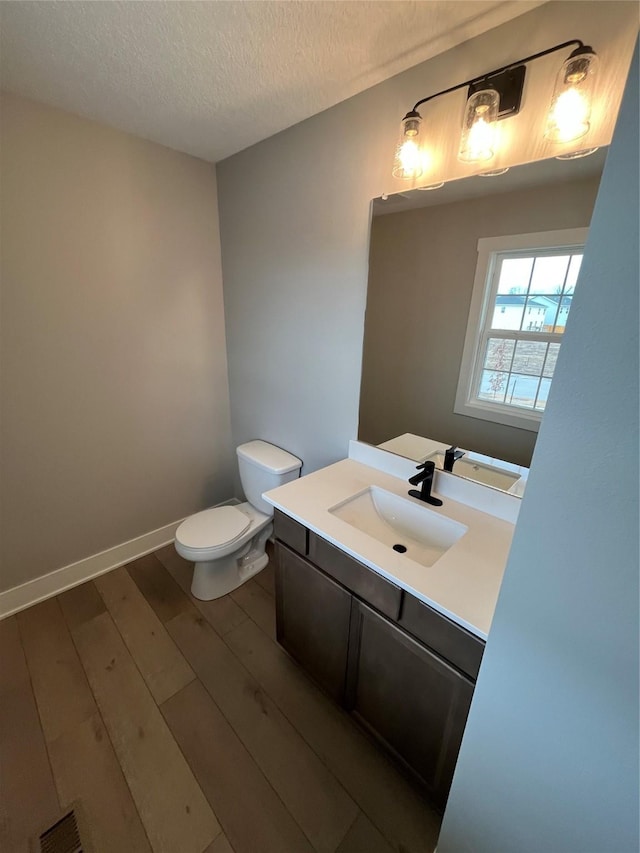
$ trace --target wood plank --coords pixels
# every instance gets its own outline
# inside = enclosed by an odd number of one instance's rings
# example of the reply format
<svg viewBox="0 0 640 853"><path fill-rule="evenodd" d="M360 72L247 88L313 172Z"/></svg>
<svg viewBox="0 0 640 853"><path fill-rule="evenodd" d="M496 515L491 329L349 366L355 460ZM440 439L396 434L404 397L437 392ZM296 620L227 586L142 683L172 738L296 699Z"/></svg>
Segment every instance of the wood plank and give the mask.
<svg viewBox="0 0 640 853"><path fill-rule="evenodd" d="M105 612L106 607L93 582L89 581L58 595L57 598L68 626L72 630L101 613Z"/></svg>
<svg viewBox="0 0 640 853"><path fill-rule="evenodd" d="M201 601L191 595L191 585L193 573L193 563L190 563L177 554L173 545L168 545L154 552L169 573L183 590L191 602L203 615L218 634L222 636L245 621L248 617L242 608L228 595L211 601Z"/></svg>
<svg viewBox="0 0 640 853"><path fill-rule="evenodd" d="M201 615L183 614L170 622L167 627L212 697L317 851L334 851L355 818L357 811L355 804L298 733Z"/></svg>
<svg viewBox="0 0 640 853"><path fill-rule="evenodd" d="M234 853L233 849L225 835L222 834L208 846L204 853Z"/></svg>
<svg viewBox="0 0 640 853"><path fill-rule="evenodd" d="M377 829L373 825L366 816L360 813L353 825L337 849L336 853L393 853L392 848Z"/></svg>
<svg viewBox="0 0 640 853"><path fill-rule="evenodd" d="M149 554L125 566L128 572L160 620L164 623L189 609L192 605L187 596L158 559L155 554Z"/></svg>
<svg viewBox="0 0 640 853"><path fill-rule="evenodd" d="M236 853L289 853L311 851L311 846L245 747L200 682L196 680L164 703L161 709ZM212 852L222 853L216 845L223 845L217 838L212 845Z"/></svg>
<svg viewBox="0 0 640 853"><path fill-rule="evenodd" d="M18 622L45 738L49 742L93 715L97 709L83 669L75 649L59 604L54 597L18 613Z"/></svg>
<svg viewBox="0 0 640 853"><path fill-rule="evenodd" d="M254 579L270 596L275 597L275 565L272 557L270 555L270 561L265 568L254 577Z"/></svg>
<svg viewBox="0 0 640 853"><path fill-rule="evenodd" d="M437 812L430 807L376 746L359 730L351 719L319 690L281 647L270 641L254 623L248 622L226 635L225 640L263 689L268 692L286 716L334 774L368 817L396 849L418 853L433 849L437 841L441 819Z"/></svg>
<svg viewBox="0 0 640 853"><path fill-rule="evenodd" d="M193 672L162 624L123 566L98 578L96 585L155 700L159 704L181 689L195 677Z"/></svg>
<svg viewBox="0 0 640 853"><path fill-rule="evenodd" d="M20 639L16 616L0 621L0 768L0 849L12 853L20 853L29 849L29 841L61 816L58 800L24 654Z"/></svg>
<svg viewBox="0 0 640 853"><path fill-rule="evenodd" d="M76 800L81 800L90 833L90 839L96 851L126 851L130 853L151 853L151 848L99 712L90 718L68 730L49 745L49 753L60 802L66 807Z"/></svg>
<svg viewBox="0 0 640 853"><path fill-rule="evenodd" d="M264 590L256 581L252 579L231 593L231 597L268 636L275 640L276 633L275 599Z"/></svg>
<svg viewBox="0 0 640 853"><path fill-rule="evenodd" d="M109 614L105 613L79 627L74 633L76 644L111 740L154 852L199 853L221 832L218 823L151 695Z"/></svg>

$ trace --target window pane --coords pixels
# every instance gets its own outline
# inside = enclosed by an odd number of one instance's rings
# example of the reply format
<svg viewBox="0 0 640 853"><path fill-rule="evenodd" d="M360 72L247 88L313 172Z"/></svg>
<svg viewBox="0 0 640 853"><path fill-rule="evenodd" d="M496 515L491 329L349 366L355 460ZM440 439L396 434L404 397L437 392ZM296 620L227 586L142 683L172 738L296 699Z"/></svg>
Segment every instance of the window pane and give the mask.
<svg viewBox="0 0 640 853"><path fill-rule="evenodd" d="M556 304L551 302L547 297L535 296L527 299L522 320L522 330L527 331L543 331L547 320L547 314L550 314L550 322L552 327L555 319Z"/></svg>
<svg viewBox="0 0 640 853"><path fill-rule="evenodd" d="M534 259L533 257L525 257L523 258L506 258L502 260L501 264L498 288L498 294L520 293L524 295L527 291Z"/></svg>
<svg viewBox="0 0 640 853"><path fill-rule="evenodd" d="M549 344L546 362L543 371L543 376L548 377L552 377L554 372L558 355L559 354L560 344L552 344Z"/></svg>
<svg viewBox="0 0 640 853"><path fill-rule="evenodd" d="M553 331L557 333L563 333L565 328L567 319L573 296L571 295L566 295L561 298L557 319Z"/></svg>
<svg viewBox="0 0 640 853"><path fill-rule="evenodd" d="M542 378L540 383L540 387L538 393L538 398L535 407L536 411L544 411L545 409L548 398L549 390L551 386L551 379Z"/></svg>
<svg viewBox="0 0 640 853"><path fill-rule="evenodd" d="M546 343L541 342L521 341L516 344L515 353L511 370L515 373L534 375L539 377L542 373L547 347Z"/></svg>
<svg viewBox="0 0 640 853"><path fill-rule="evenodd" d="M504 402L506 388L507 388L508 373L488 370L483 370L478 397L480 399L498 403Z"/></svg>
<svg viewBox="0 0 640 853"><path fill-rule="evenodd" d="M565 284L565 293L574 291L576 284L583 257L582 253L571 256L567 278Z"/></svg>
<svg viewBox="0 0 640 853"><path fill-rule="evenodd" d="M540 257L536 259L533 271L530 290L530 294L560 294L562 291L570 259L570 255L562 255L560 256L550 256Z"/></svg>
<svg viewBox="0 0 640 853"><path fill-rule="evenodd" d="M533 409L540 379L536 377L519 374L511 374L509 380L505 398L505 403L519 407Z"/></svg>
<svg viewBox="0 0 640 853"><path fill-rule="evenodd" d="M484 362L484 368L493 370L508 371L510 368L514 350L514 341L512 340L497 338L490 338L487 343Z"/></svg>
<svg viewBox="0 0 640 853"><path fill-rule="evenodd" d="M523 319L523 315L526 297L523 295L502 295L498 294L496 297L491 325L491 329L508 330L519 330Z"/></svg>

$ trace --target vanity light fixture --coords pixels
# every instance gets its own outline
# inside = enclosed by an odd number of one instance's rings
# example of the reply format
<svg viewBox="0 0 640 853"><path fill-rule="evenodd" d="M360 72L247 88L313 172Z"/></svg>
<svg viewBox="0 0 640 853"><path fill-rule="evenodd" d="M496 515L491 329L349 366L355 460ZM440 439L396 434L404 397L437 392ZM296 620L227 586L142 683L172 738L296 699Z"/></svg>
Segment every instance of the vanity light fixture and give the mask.
<svg viewBox="0 0 640 853"><path fill-rule="evenodd" d="M559 44L419 100L402 120L394 158L393 177L414 181L425 172L425 152L423 144L423 119L417 108L433 99L467 87L468 91L458 157L462 162L475 163L491 159L495 154L498 120L514 115L520 111L527 63L560 50L576 46L558 73L544 136L551 142L564 143L581 138L588 132L597 60L594 50L576 38ZM585 156L592 151L584 148Z"/></svg>

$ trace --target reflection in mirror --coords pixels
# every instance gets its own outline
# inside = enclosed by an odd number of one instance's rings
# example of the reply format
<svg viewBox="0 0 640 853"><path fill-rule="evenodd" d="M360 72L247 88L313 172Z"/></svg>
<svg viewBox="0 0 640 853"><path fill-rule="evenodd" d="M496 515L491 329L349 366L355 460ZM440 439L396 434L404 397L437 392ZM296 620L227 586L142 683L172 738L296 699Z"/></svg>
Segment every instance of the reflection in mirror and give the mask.
<svg viewBox="0 0 640 853"><path fill-rule="evenodd" d="M449 445L410 433L406 433L377 445L382 449L408 458L420 463L433 460L436 469L443 470L508 493L521 498L526 486L529 469L500 459L489 457L474 451L469 451L454 445Z"/></svg>
<svg viewBox="0 0 640 853"><path fill-rule="evenodd" d="M434 192L413 190L373 201L358 439L379 446L406 434L427 437L448 447L453 445L511 465L529 468L535 443L537 424L523 427L454 411L478 261L479 241L560 230L588 228L605 158L604 149L587 158L567 161L547 160L521 166L495 177L474 176L449 183ZM413 459L413 454L395 450Z"/></svg>

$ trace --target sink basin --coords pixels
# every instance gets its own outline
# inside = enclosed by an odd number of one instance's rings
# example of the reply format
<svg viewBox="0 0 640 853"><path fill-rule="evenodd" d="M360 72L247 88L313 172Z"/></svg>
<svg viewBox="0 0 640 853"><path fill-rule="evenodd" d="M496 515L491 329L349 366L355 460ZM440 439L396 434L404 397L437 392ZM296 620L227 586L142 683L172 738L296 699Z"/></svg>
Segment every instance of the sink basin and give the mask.
<svg viewBox="0 0 640 853"><path fill-rule="evenodd" d="M453 473L475 481L482 484L495 487L505 491L509 490L522 475L509 472L482 462L467 459L463 457L455 461L453 468ZM436 451L425 458L434 462L437 468L444 470L444 452Z"/></svg>
<svg viewBox="0 0 640 853"><path fill-rule="evenodd" d="M371 486L329 509L330 513L377 540L381 544L400 553L425 566L431 566L454 544L467 532L466 526L417 503L375 486Z"/></svg>

